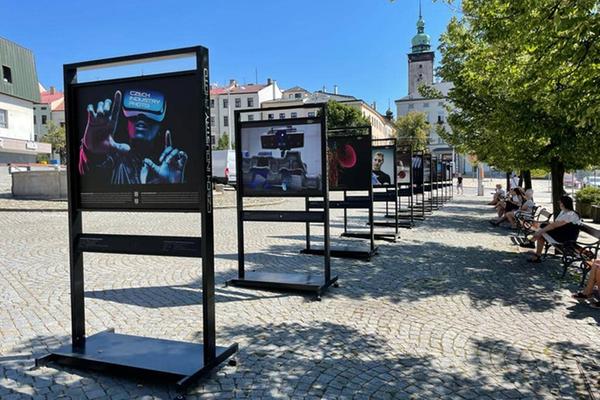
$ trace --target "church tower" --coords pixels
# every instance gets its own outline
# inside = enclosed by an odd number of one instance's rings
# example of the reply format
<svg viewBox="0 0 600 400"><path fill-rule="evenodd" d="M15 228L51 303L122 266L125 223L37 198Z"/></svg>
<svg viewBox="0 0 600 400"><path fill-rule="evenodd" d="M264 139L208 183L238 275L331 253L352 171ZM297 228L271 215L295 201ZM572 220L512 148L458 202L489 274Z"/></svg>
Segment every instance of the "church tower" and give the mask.
<svg viewBox="0 0 600 400"><path fill-rule="evenodd" d="M417 33L412 39L412 51L408 55L408 68L409 96L418 96L418 87L422 84L433 85L433 75L434 53L431 49L431 43L430 36L425 33L425 23L421 13L421 4L419 1L419 18L417 22Z"/></svg>

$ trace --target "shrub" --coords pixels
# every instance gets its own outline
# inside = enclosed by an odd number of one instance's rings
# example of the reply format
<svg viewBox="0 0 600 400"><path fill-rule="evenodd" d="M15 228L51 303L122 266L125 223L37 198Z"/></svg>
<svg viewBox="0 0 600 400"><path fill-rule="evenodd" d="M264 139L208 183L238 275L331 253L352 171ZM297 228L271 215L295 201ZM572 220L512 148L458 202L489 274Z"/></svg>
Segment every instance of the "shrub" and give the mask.
<svg viewBox="0 0 600 400"><path fill-rule="evenodd" d="M575 193L575 197L578 202L583 203L600 204L600 188L591 186L589 186L582 189Z"/></svg>

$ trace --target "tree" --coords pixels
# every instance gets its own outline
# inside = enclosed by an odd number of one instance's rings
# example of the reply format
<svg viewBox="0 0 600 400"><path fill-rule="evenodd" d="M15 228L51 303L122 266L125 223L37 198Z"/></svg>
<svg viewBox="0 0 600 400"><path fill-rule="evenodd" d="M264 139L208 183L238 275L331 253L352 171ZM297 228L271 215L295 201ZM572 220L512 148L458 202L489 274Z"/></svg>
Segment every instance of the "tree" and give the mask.
<svg viewBox="0 0 600 400"><path fill-rule="evenodd" d="M53 153L59 154L60 158L63 163L66 161L66 156L67 152L66 147L66 135L65 128L57 125L54 121L49 121L47 127L47 133L42 137L41 141L47 143L51 144Z"/></svg>
<svg viewBox="0 0 600 400"><path fill-rule="evenodd" d="M219 138L216 149L219 150L228 150L229 148L229 138L228 134L225 133Z"/></svg>
<svg viewBox="0 0 600 400"><path fill-rule="evenodd" d="M327 103L327 125L328 129L363 126L371 126L370 122L356 109L332 100Z"/></svg>
<svg viewBox="0 0 600 400"><path fill-rule="evenodd" d="M397 129L397 137L400 144L412 143L413 150L418 151L424 151L427 149L430 127L430 125L427 120L426 114L421 112L410 112L404 116L399 116L395 122L395 125Z"/></svg>
<svg viewBox="0 0 600 400"><path fill-rule="evenodd" d="M453 133L446 132L441 135L460 150L475 152L479 159L504 170L526 170L538 168L550 168L553 180L553 202L557 213L559 197L563 194L562 180L565 170L585 168L600 157L600 94L597 90L600 80L598 35L600 24L597 2L593 0L570 1L554 0L512 0L498 1L462 0L463 18L451 21L441 39L442 62L438 74L455 85L448 95L454 107L447 118Z"/></svg>

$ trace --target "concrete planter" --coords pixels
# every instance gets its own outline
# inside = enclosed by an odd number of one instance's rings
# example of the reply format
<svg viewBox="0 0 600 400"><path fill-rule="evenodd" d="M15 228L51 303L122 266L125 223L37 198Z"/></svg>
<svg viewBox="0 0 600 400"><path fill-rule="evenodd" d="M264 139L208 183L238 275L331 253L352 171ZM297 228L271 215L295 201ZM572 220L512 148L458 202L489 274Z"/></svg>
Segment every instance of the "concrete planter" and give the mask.
<svg viewBox="0 0 600 400"><path fill-rule="evenodd" d="M591 218L592 204L590 203L576 202L576 210L582 218Z"/></svg>
<svg viewBox="0 0 600 400"><path fill-rule="evenodd" d="M594 223L600 223L600 205L592 205L591 208L591 217Z"/></svg>
<svg viewBox="0 0 600 400"><path fill-rule="evenodd" d="M42 171L34 171L12 172L12 194L14 198L35 199L67 199L67 176L65 170L44 170Z"/></svg>

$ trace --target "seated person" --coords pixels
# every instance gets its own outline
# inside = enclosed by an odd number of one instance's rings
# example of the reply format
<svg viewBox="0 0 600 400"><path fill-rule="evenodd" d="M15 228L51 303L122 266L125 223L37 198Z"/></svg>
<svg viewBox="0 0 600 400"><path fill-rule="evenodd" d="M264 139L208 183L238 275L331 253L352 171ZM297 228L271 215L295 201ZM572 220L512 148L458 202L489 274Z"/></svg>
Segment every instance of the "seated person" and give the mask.
<svg viewBox="0 0 600 400"><path fill-rule="evenodd" d="M573 298L580 300L591 299L593 294L594 288L596 287L600 288L600 258L593 261L587 262L591 268L588 277L588 281L584 290L572 295ZM593 300L590 306L594 308L600 308L600 300Z"/></svg>
<svg viewBox="0 0 600 400"><path fill-rule="evenodd" d="M498 219L491 221L492 225L498 225L507 219L506 213L514 211L519 210L522 204L526 202L525 192L519 187L510 190L511 197L498 203L496 207L498 214Z"/></svg>
<svg viewBox="0 0 600 400"><path fill-rule="evenodd" d="M579 215L573 208L573 200L567 195L561 197L560 202L560 207L561 211L555 221L542 228L538 228L532 238L532 241L536 241L536 251L532 258L526 261L536 263L541 262L541 256L545 246L546 242L553 243L561 243L577 239L579 232L579 226L581 222Z"/></svg>
<svg viewBox="0 0 600 400"><path fill-rule="evenodd" d="M487 204L490 205L496 205L505 197L506 193L501 184L496 184L496 188L494 192L493 193L493 198L491 202Z"/></svg>
<svg viewBox="0 0 600 400"><path fill-rule="evenodd" d="M535 203L533 199L533 189L528 189L524 194L524 201L519 209L514 211L507 212L505 215L507 219L511 224L512 228L517 228L516 220L519 218L529 216L533 216L533 210L535 206Z"/></svg>

